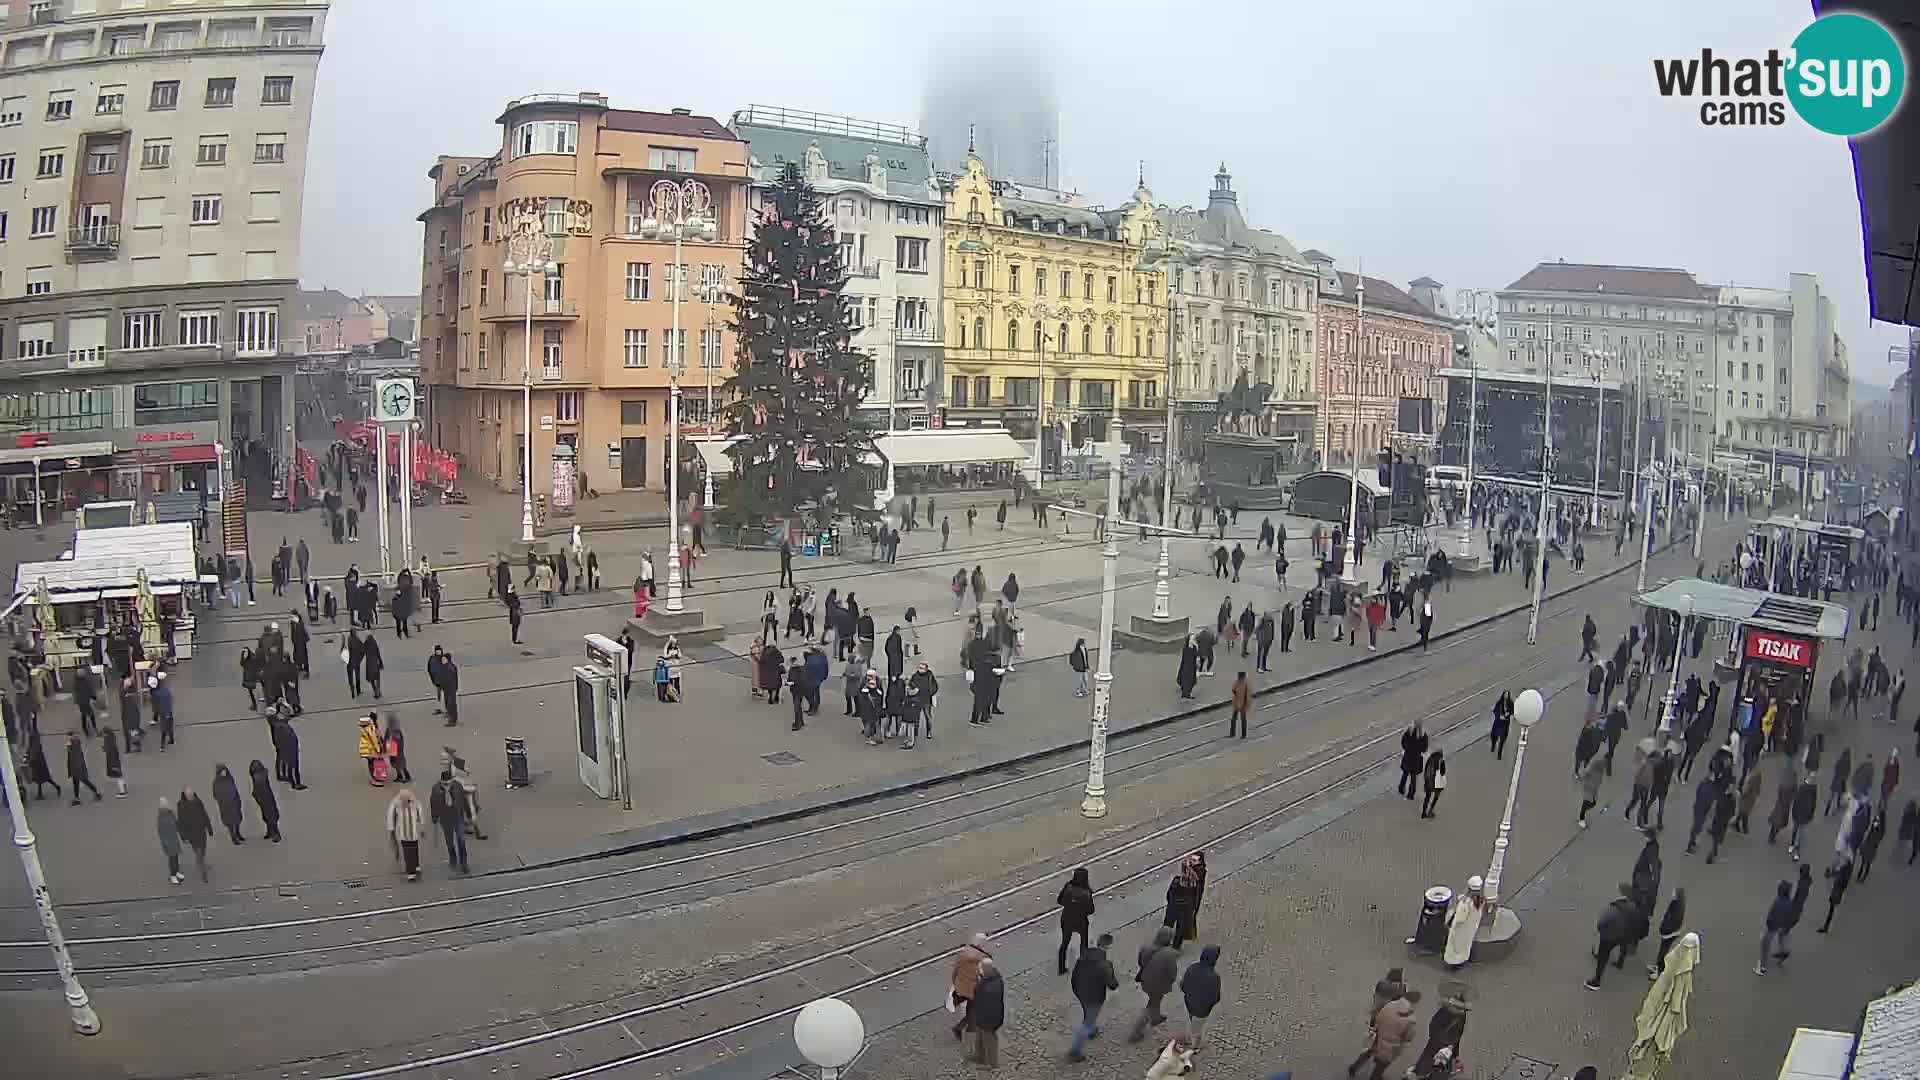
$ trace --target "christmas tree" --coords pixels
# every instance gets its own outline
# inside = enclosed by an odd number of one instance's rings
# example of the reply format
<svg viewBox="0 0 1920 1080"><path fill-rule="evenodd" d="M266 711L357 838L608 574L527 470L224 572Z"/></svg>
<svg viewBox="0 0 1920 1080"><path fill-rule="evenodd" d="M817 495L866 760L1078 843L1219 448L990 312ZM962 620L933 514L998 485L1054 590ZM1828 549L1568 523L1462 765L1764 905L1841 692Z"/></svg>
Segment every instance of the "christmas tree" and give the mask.
<svg viewBox="0 0 1920 1080"><path fill-rule="evenodd" d="M830 493L849 506L865 488L857 482L873 444L872 431L858 409L870 385L869 357L850 346L852 328L843 292L848 274L833 230L823 217L819 197L794 164L788 164L778 183L764 196L739 288L731 300L739 352L737 374L728 381L727 429L741 440L728 448L736 480L731 503L747 520L794 516L799 507L823 507Z"/></svg>

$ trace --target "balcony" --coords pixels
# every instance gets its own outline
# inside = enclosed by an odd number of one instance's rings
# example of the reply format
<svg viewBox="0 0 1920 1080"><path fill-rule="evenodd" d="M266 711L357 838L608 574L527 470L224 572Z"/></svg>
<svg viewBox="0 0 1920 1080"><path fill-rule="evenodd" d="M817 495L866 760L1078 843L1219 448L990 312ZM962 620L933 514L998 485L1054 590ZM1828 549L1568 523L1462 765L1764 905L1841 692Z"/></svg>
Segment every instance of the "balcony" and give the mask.
<svg viewBox="0 0 1920 1080"><path fill-rule="evenodd" d="M578 301L555 298L550 299L536 296L532 300L531 318L536 321L567 320L577 319L580 315ZM510 291L497 310L484 316L482 321L493 323L521 321L529 317L525 293L515 294Z"/></svg>
<svg viewBox="0 0 1920 1080"><path fill-rule="evenodd" d="M877 261L869 262L857 262L849 260L845 263L848 277L876 279L880 277L880 266Z"/></svg>
<svg viewBox="0 0 1920 1080"><path fill-rule="evenodd" d="M894 340L899 343L931 345L941 344L941 330L936 326L904 326L896 325L894 329Z"/></svg>
<svg viewBox="0 0 1920 1080"><path fill-rule="evenodd" d="M113 257L119 251L121 240L120 225L98 222L68 229L65 249L70 258L95 257Z"/></svg>
<svg viewBox="0 0 1920 1080"><path fill-rule="evenodd" d="M1137 397L1128 397L1123 408L1130 410L1143 411L1158 411L1164 408L1165 401L1157 396L1144 395Z"/></svg>

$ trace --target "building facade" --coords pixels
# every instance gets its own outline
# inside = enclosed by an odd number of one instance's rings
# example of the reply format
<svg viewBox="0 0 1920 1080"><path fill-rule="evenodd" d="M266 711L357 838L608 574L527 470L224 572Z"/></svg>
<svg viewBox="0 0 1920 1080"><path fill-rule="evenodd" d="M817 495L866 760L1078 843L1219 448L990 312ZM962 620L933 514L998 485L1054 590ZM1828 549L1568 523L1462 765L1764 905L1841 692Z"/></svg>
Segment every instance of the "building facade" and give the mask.
<svg viewBox="0 0 1920 1080"><path fill-rule="evenodd" d="M372 312L363 302L332 289L302 290L295 294L289 328L289 344L294 351L303 356L339 354L368 346L374 341Z"/></svg>
<svg viewBox="0 0 1920 1080"><path fill-rule="evenodd" d="M1427 462L1446 411L1446 386L1439 374L1453 363L1455 321L1443 311L1438 282L1415 287L1427 302L1381 278L1364 277L1364 304L1361 295L1362 277L1337 270L1333 257L1311 250L1303 254L1317 272L1315 315L1319 342L1314 358L1319 396L1317 445L1325 447L1324 463L1335 464L1369 463L1378 452L1393 449Z"/></svg>
<svg viewBox="0 0 1920 1080"><path fill-rule="evenodd" d="M0 9L0 189L10 192L0 213L0 418L17 437L53 442L112 442L114 460L90 462L89 493L125 496L137 485L153 491L212 485L216 444L239 448L234 464L264 497L292 454L295 405L289 324L298 270L302 193L310 119L328 4L290 0L164 6L128 0L37 0Z"/></svg>
<svg viewBox="0 0 1920 1080"><path fill-rule="evenodd" d="M518 490L528 436L532 437L534 493L553 495L555 446L569 445L586 488L666 490L670 369L679 368L681 436L716 427L721 387L734 369L735 353L728 293L740 271L749 180L746 145L718 121L683 110L652 112L611 108L602 94L535 95L510 102L499 117L501 146L488 157L441 157L432 169L435 203L420 216L425 225L420 348L428 390L427 433L434 444L457 454L471 478ZM676 212L703 207L714 238L685 234L678 259L670 227ZM531 426L522 413L522 378L532 384ZM516 238L516 273L508 274L509 236ZM522 272L530 243L536 270L531 279Z"/></svg>
<svg viewBox="0 0 1920 1080"><path fill-rule="evenodd" d="M1166 316L1160 271L1141 267L1142 246L1159 234L1151 194L1141 185L1125 206L1107 212L1088 207L1070 193L1020 186L992 178L978 155L969 155L964 172L940 177L946 204L943 298L947 387L943 407L951 418L1001 420L1021 439L1045 430L1048 448L1110 438L1116 420L1131 443L1142 447L1164 436Z"/></svg>
<svg viewBox="0 0 1920 1080"><path fill-rule="evenodd" d="M1722 350L1719 436L1721 449L1742 457L1780 463L1775 483L1803 492L1809 500L1823 497L1828 474L1852 455L1853 403L1849 360L1845 343L1837 334L1834 307L1814 274L1793 273L1785 290L1722 285L1717 291Z"/></svg>
<svg viewBox="0 0 1920 1080"><path fill-rule="evenodd" d="M820 195L822 207L836 231L849 277L844 292L856 328L852 344L873 359L873 381L864 404L878 427L926 427L941 384L942 360L940 255L945 205L933 175L925 138L900 127L833 115L755 106L734 113L730 127L748 144L753 185L750 209L757 209L762 192L778 181L786 165L795 164Z"/></svg>
<svg viewBox="0 0 1920 1080"><path fill-rule="evenodd" d="M1242 426L1250 432L1295 440L1297 455L1304 459L1317 443L1315 422L1318 379L1314 363L1318 274L1284 236L1247 225L1224 162L1215 176L1205 209L1160 207L1156 212L1172 256L1170 279L1175 315L1173 330L1173 389L1181 455L1192 461L1199 453L1203 434L1217 429L1220 397L1243 378L1249 387L1267 387L1261 406Z"/></svg>

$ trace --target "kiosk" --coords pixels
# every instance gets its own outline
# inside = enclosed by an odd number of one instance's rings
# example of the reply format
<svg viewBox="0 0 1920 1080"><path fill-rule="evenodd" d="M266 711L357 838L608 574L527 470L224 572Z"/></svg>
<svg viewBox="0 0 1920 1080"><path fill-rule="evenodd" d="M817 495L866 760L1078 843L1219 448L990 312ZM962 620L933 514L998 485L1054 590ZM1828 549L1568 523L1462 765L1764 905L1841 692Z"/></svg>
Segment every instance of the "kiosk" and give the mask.
<svg viewBox="0 0 1920 1080"><path fill-rule="evenodd" d="M163 655L170 645L175 659L192 659L196 621L193 607L201 580L196 564L193 525L182 523L78 530L72 551L59 559L17 565L13 591L29 593L49 664L59 669L93 661L95 637L116 624L139 625L143 648L151 655ZM166 627L172 630L171 642L164 640Z"/></svg>

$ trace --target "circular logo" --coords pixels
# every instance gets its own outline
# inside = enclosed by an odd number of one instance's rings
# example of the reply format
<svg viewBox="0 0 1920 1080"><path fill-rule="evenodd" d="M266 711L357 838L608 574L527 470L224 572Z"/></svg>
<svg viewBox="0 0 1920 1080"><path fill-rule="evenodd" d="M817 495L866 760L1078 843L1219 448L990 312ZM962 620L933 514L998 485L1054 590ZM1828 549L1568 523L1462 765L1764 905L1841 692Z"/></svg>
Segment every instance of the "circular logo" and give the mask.
<svg viewBox="0 0 1920 1080"><path fill-rule="evenodd" d="M1852 137L1869 132L1888 119L1899 106L1905 87L1905 58L1896 40L1880 23L1859 14L1841 13L1821 17L1803 29L1793 42L1792 70L1787 87L1788 97L1800 117L1821 132Z"/></svg>

